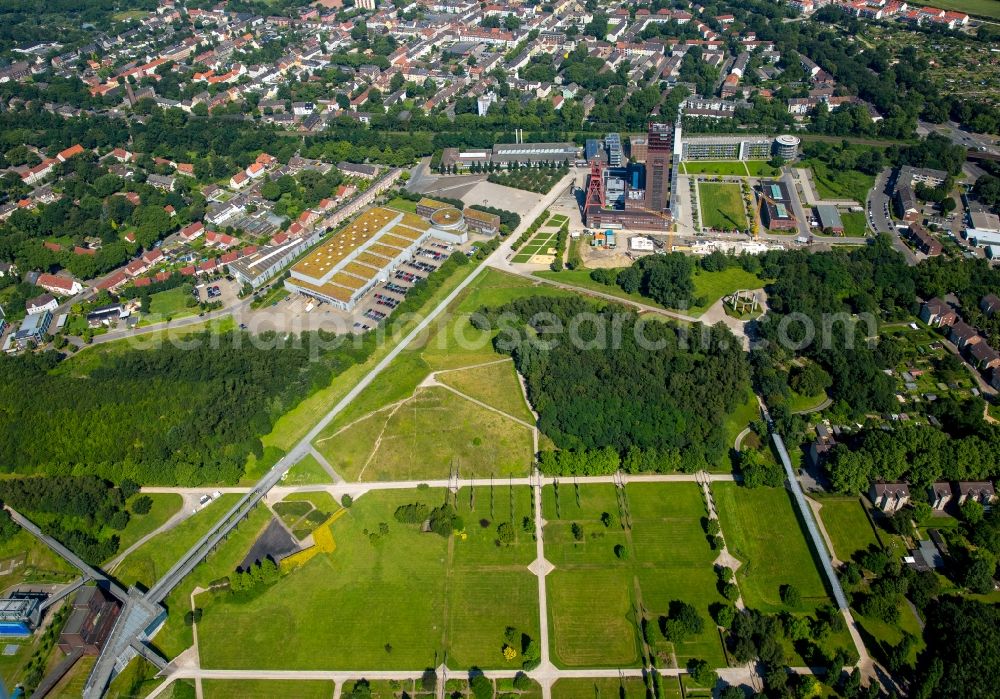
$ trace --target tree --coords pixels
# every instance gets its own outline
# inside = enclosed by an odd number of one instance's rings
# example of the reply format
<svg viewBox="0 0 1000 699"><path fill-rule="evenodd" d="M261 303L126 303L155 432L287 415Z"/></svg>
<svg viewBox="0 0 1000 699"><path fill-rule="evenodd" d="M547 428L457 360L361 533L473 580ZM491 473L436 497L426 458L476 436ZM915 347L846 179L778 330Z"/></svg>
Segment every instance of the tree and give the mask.
<svg viewBox="0 0 1000 699"><path fill-rule="evenodd" d="M788 584L786 584L781 586L779 591L781 599L784 605L791 608L797 608L801 606L802 601L801 594L795 586Z"/></svg>
<svg viewBox="0 0 1000 699"><path fill-rule="evenodd" d="M691 658L687 664L687 670L692 679L699 685L710 687L714 685L718 679L718 675L705 659Z"/></svg>
<svg viewBox="0 0 1000 699"><path fill-rule="evenodd" d="M970 524L975 525L982 521L985 513L985 509L983 505L977 501L970 498L963 503L960 508L963 519Z"/></svg>
<svg viewBox="0 0 1000 699"><path fill-rule="evenodd" d="M493 684L485 675L480 672L470 673L470 687L475 699L492 699L494 691Z"/></svg>
<svg viewBox="0 0 1000 699"><path fill-rule="evenodd" d="M832 380L829 374L817 364L810 363L803 367L797 367L791 372L790 385L798 393L805 396L816 396L823 392L832 385Z"/></svg>
<svg viewBox="0 0 1000 699"><path fill-rule="evenodd" d="M141 515L148 514L152 508L153 502L152 498L147 495L142 495L134 500L132 504L132 512Z"/></svg>
<svg viewBox="0 0 1000 699"><path fill-rule="evenodd" d="M515 532L514 528L510 522L502 522L497 528L497 533L498 541L502 544L510 544L514 542L515 538Z"/></svg>
<svg viewBox="0 0 1000 699"><path fill-rule="evenodd" d="M344 494L341 499L341 504L343 508L347 509L351 507L353 503L353 498L348 494Z"/></svg>
<svg viewBox="0 0 1000 699"><path fill-rule="evenodd" d="M617 559L622 560L626 560L628 557L628 551L626 547L622 544L616 544L614 548L614 553Z"/></svg>
<svg viewBox="0 0 1000 699"><path fill-rule="evenodd" d="M583 540L584 534L582 526L575 522L573 522L571 526L571 531L574 538L578 542Z"/></svg>
<svg viewBox="0 0 1000 699"><path fill-rule="evenodd" d="M681 642L690 637L701 633L704 627L704 621L695 607L683 601L675 600L670 603L669 613L662 623L664 637L675 643Z"/></svg>
<svg viewBox="0 0 1000 699"><path fill-rule="evenodd" d="M996 678L1000 677L1000 635L995 632L1000 626L1000 607L957 597L946 597L928 611L924 635L927 646L919 657L917 677L914 682L916 689L910 696L946 699L985 699L996 695Z"/></svg>

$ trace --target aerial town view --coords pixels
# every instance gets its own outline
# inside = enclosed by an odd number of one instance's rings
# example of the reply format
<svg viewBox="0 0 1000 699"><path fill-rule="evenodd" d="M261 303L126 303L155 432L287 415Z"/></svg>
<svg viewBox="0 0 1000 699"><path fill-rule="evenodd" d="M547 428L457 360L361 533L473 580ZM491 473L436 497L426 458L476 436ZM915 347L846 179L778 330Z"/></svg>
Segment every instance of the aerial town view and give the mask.
<svg viewBox="0 0 1000 699"><path fill-rule="evenodd" d="M1000 693L1000 0L697 0L1 0L0 34L0 698L315 699L995 699Z"/></svg>

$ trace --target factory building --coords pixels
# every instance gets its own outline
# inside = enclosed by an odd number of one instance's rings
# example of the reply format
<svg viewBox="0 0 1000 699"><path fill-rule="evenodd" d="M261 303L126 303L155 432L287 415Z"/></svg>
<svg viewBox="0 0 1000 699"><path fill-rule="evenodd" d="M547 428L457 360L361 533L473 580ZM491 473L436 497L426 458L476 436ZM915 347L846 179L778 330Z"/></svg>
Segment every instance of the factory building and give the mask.
<svg viewBox="0 0 1000 699"><path fill-rule="evenodd" d="M673 166L674 124L650 123L646 140L645 166L630 165L626 168L607 168L601 159L591 162L591 173L588 181L584 212L586 225L595 228L625 228L643 230L668 230L672 224L671 205L672 184L675 172Z"/></svg>
<svg viewBox="0 0 1000 699"><path fill-rule="evenodd" d="M349 312L364 295L377 284L387 280L394 269L413 257L423 242L432 237L460 245L468 240L463 214L449 205L434 212L430 221L416 214L379 207L368 210L291 267L290 274L284 286L291 291L307 295Z"/></svg>

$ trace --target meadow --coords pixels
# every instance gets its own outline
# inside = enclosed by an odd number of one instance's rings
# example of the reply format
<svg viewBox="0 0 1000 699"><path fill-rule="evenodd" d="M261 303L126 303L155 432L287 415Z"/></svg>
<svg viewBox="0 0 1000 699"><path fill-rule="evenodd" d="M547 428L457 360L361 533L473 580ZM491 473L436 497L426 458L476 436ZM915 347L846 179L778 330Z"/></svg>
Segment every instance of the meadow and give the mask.
<svg viewBox="0 0 1000 699"><path fill-rule="evenodd" d="M720 230L743 230L747 228L747 222L741 189L739 184L700 182L698 188L703 226Z"/></svg>

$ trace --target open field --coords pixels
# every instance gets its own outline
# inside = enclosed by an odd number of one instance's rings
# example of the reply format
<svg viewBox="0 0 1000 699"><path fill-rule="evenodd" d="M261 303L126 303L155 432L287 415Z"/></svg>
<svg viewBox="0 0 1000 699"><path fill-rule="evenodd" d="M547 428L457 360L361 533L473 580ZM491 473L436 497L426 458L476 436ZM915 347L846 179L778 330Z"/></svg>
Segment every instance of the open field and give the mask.
<svg viewBox="0 0 1000 699"><path fill-rule="evenodd" d="M332 527L337 549L331 554L322 554L251 599L238 599L224 593L205 601L205 615L199 627L203 666L222 668L328 669L333 668L409 669L432 666L447 649L451 667L519 667L519 662L505 661L501 653L505 626L515 626L537 639L537 581L526 567L534 556L534 541L520 526L521 517L530 516L530 490L500 486L461 490L452 500L465 523L463 532L447 538L419 531L419 525L401 524L392 516L397 507L417 501L436 507L447 495L443 490L403 490L373 491L360 498ZM497 522L514 520L515 540L511 545L495 546ZM374 543L367 534L379 531L383 522L389 530ZM291 633L298 639L294 645L285 642ZM234 632L241 642L233 643Z"/></svg>
<svg viewBox="0 0 1000 699"><path fill-rule="evenodd" d="M703 219L702 224L709 228L725 230L743 230L747 228L747 222L745 212L745 207L739 185L730 183L710 183L702 182L697 185Z"/></svg>
<svg viewBox="0 0 1000 699"><path fill-rule="evenodd" d="M867 227L866 216L864 212L842 212L840 215L843 225L844 223L845 236L850 237L862 237L866 235L868 231Z"/></svg>
<svg viewBox="0 0 1000 699"><path fill-rule="evenodd" d="M556 682L552 688L552 699L643 699L646 695L646 686L641 678L630 678L616 679L601 678L597 679L563 679Z"/></svg>
<svg viewBox="0 0 1000 699"><path fill-rule="evenodd" d="M317 446L338 473L348 480L406 480L426 478L446 478L453 469L467 477L526 475L530 467L533 451L531 429L505 416L476 404L442 387L420 388L396 409L377 413L327 439L317 441Z"/></svg>
<svg viewBox="0 0 1000 699"><path fill-rule="evenodd" d="M858 498L854 497L831 497L817 499L821 504L820 517L832 542L836 557L842 561L850 561L856 552L867 549L871 544L877 544L876 535Z"/></svg>
<svg viewBox="0 0 1000 699"><path fill-rule="evenodd" d="M147 495L152 499L153 504L149 513L142 515L136 514L131 511L134 500L142 495L134 496L127 505L131 515L125 530L116 533L120 536L119 551L123 551L140 539L164 524L179 510L183 502L180 495L169 493L156 493Z"/></svg>
<svg viewBox="0 0 1000 699"><path fill-rule="evenodd" d="M899 621L895 624L888 624L881 620L863 616L855 610L854 614L863 635L871 638L865 638L866 647L877 644L897 645L902 641L904 632L910 633L917 639L910 651L909 661L914 664L918 654L926 646L919 621L908 603L901 599Z"/></svg>
<svg viewBox="0 0 1000 699"><path fill-rule="evenodd" d="M691 309L702 312L723 297L739 290L762 288L767 282L756 275L738 267L731 267L724 270L712 272L697 270L693 276L694 292L696 298L703 298L705 302Z"/></svg>
<svg viewBox="0 0 1000 699"><path fill-rule="evenodd" d="M416 213L417 203L397 196L390 200L386 205L386 206L403 212Z"/></svg>
<svg viewBox="0 0 1000 699"><path fill-rule="evenodd" d="M206 680L202 682L204 699L269 699L280 696L291 697L298 699L330 699L333 695L334 683L327 681L237 680Z"/></svg>
<svg viewBox="0 0 1000 699"><path fill-rule="evenodd" d="M712 484L723 532L729 549L742 563L736 574L745 603L750 607L765 612L777 612L786 609L780 600L779 589L784 584L794 585L802 595L802 607L794 611L809 611L830 600L802 528L793 509L790 494L783 488L766 488L748 489L733 483L724 482Z"/></svg>
<svg viewBox="0 0 1000 699"><path fill-rule="evenodd" d="M939 0L934 3L934 7L946 10L953 10L967 13L971 15L975 15L1000 20L1000 5L994 0Z"/></svg>
<svg viewBox="0 0 1000 699"><path fill-rule="evenodd" d="M811 159L802 162L801 166L811 168L816 190L821 199L849 199L864 205L868 192L874 184L874 177L855 170L833 170L824 162L817 159Z"/></svg>
<svg viewBox="0 0 1000 699"><path fill-rule="evenodd" d="M508 414L528 422L533 422L534 419L528 407L512 360L437 374L438 381Z"/></svg>
<svg viewBox="0 0 1000 699"><path fill-rule="evenodd" d="M728 452L735 447L735 441L739 434L752 422L761 418L759 403L755 395L750 391L746 401L737 407L735 411L725 417L722 427L727 451L718 463L714 464L713 471L727 472L732 470L733 466Z"/></svg>
<svg viewBox="0 0 1000 699"><path fill-rule="evenodd" d="M737 176L743 177L748 175L747 169L742 161L736 160L727 160L725 161L683 161L681 165L683 174L694 175Z"/></svg>
<svg viewBox="0 0 1000 699"><path fill-rule="evenodd" d="M205 508L170 530L150 540L127 557L115 571L115 576L125 585L140 583L148 588L174 564L215 522L227 509L233 506L240 496L236 494L224 494Z"/></svg>
<svg viewBox="0 0 1000 699"><path fill-rule="evenodd" d="M692 276L694 287L694 298L704 301L686 308L677 310L685 314L696 317L702 314L713 304L724 296L740 289L761 288L766 282L755 275L747 272L741 268L735 267L716 272L700 271ZM638 293L627 293L616 285L607 286L590 278L590 269L581 268L573 270L565 270L558 272L545 271L535 272L534 276L551 280L654 307L667 309L668 308Z"/></svg>
<svg viewBox="0 0 1000 699"><path fill-rule="evenodd" d="M319 484L331 483L332 479L328 472L323 467L312 454L308 454L292 467L286 474L282 481L282 485L292 486L296 485Z"/></svg>
<svg viewBox="0 0 1000 699"><path fill-rule="evenodd" d="M194 297L185 290L185 285L171 289L153 294L150 298L150 316L157 316L151 320L162 318L170 318L182 315L190 315L197 312L197 306L190 307L186 305L188 300Z"/></svg>
<svg viewBox="0 0 1000 699"><path fill-rule="evenodd" d="M461 283L476 267L470 264L458 268L435 292L414 318L410 319L390 341L381 345L366 362L351 367L335 377L330 385L315 392L277 420L271 432L261 439L265 448L274 447L286 451L305 435L335 403L350 391L352 387L384 357L424 316ZM255 482L263 473L264 467L251 458L248 462L244 482Z"/></svg>
<svg viewBox="0 0 1000 699"><path fill-rule="evenodd" d="M639 644L636 610L643 609L649 619L668 614L670 602L679 599L694 605L704 617L705 629L700 635L672 647L680 665L692 657L702 657L717 666L726 664L717 630L707 614L709 605L722 599L716 589L712 553L699 523L705 511L699 488L693 484L632 484L620 492L612 485L574 485L566 480L557 487L547 485L543 491L546 556L557 568L547 577L553 660L563 666L615 666L638 662ZM617 545L624 546L629 554L620 560L614 552ZM625 513L630 513L631 527L621 526ZM610 527L603 524L602 513L612 515ZM579 538L573 534L574 523L583 530ZM592 604L597 597L601 605Z"/></svg>

